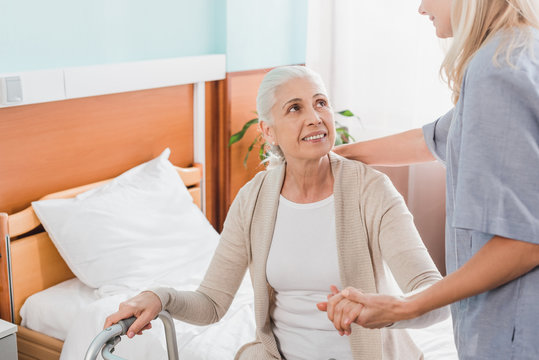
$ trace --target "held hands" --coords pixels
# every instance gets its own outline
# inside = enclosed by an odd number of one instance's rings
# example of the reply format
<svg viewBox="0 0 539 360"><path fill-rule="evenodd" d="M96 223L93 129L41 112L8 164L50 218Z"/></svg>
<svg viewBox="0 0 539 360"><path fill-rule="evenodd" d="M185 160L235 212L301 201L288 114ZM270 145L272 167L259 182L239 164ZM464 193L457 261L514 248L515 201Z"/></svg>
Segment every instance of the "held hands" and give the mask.
<svg viewBox="0 0 539 360"><path fill-rule="evenodd" d="M322 311L326 311L328 318L339 332L340 335L350 335L351 331L350 324L355 321L358 316L361 312L363 308L362 304L348 299L341 293L335 285L330 286L331 292L327 297L329 302L323 302L317 304L318 309Z"/></svg>
<svg viewBox="0 0 539 360"><path fill-rule="evenodd" d="M324 302L317 304L318 309L327 312L328 318L334 325L341 335L351 335L351 322L353 322L365 328L380 328L389 326L395 322L412 317L408 315L410 303L402 298L387 295L373 294L365 294L355 288L349 287L340 292L335 286L331 286L331 294L328 295L328 302Z"/></svg>
<svg viewBox="0 0 539 360"><path fill-rule="evenodd" d="M151 325L150 321L154 319L158 315L161 310L162 306L160 299L155 293L149 291L145 291L122 303L120 303L118 312L112 314L107 317L104 326L105 329L123 319L135 316L137 319L128 330L127 333L128 338L133 338L135 334L142 335L143 330L151 329Z"/></svg>

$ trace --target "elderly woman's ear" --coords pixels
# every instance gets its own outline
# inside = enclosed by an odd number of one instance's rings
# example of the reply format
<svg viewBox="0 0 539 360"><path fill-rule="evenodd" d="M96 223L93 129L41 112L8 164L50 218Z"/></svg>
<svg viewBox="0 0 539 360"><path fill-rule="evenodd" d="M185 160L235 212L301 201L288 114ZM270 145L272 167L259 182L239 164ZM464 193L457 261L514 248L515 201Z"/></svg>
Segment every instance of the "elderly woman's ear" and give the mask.
<svg viewBox="0 0 539 360"><path fill-rule="evenodd" d="M265 140L270 144L273 145L277 145L276 140L274 136L274 132L273 128L268 125L265 121L260 121L259 125Z"/></svg>

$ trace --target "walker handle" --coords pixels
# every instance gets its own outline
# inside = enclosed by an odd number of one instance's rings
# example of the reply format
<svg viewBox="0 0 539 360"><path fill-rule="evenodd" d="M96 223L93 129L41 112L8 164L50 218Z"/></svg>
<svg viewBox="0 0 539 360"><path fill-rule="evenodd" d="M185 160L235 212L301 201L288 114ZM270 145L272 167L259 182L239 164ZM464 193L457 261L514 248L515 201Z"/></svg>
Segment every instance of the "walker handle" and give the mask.
<svg viewBox="0 0 539 360"><path fill-rule="evenodd" d="M106 348L108 350L113 351L115 345L119 342L120 336L125 335L130 327L136 319L134 316L129 318L121 320L118 323L114 324L103 330L94 338L88 349L84 359L87 360L93 360L97 359L98 354L102 348ZM109 341L113 341L114 345L110 346L105 346ZM112 358L122 359L113 355L112 355L111 354ZM107 355L103 355L104 357Z"/></svg>
<svg viewBox="0 0 539 360"><path fill-rule="evenodd" d="M125 319L121 320L116 324L119 324L122 328L122 332L119 334L122 335L126 335L128 330L131 326L137 319L136 317L132 316L132 317Z"/></svg>
<svg viewBox="0 0 539 360"><path fill-rule="evenodd" d="M100 352L105 360L124 360L121 358L112 354L115 346L119 343L121 335L125 335L132 324L136 321L136 317L132 317L121 320L117 323L101 331L93 340L88 349L84 360L95 360ZM166 311L161 311L156 318L159 317L164 325L168 356L168 360L178 360L178 352L175 328L173 320L170 314Z"/></svg>

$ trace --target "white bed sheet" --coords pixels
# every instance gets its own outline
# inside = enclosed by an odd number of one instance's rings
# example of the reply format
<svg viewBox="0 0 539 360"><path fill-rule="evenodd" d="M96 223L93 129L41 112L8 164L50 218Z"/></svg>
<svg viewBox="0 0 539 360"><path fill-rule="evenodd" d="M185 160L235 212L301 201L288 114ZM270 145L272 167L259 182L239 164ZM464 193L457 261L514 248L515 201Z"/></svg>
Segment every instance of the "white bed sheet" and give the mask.
<svg viewBox="0 0 539 360"><path fill-rule="evenodd" d="M135 295L138 291L117 288L102 290L91 289L75 278L35 294L28 298L21 310L22 325L28 328L65 341L60 359L67 360L83 358L91 341L102 329L105 317L118 310L119 303ZM249 277L246 276L231 307L224 318L219 323L207 326L195 326L175 320L176 332L181 359L232 359L235 353L242 344L254 340L255 327L253 312L253 295ZM154 320L152 329L144 332L144 336L135 336L134 340L123 336L121 341L116 347L115 355L131 360L140 359L167 359L163 326L160 320ZM155 283L187 290L194 290L201 281L198 277L184 278L180 281L175 279L174 273L168 278L163 278Z"/></svg>
<svg viewBox="0 0 539 360"><path fill-rule="evenodd" d="M125 289L109 289L105 292L89 288L76 279L71 279L34 295L29 298L21 310L22 325L65 341L61 359L66 360L83 358L89 344L102 328L105 317L116 310L120 302L136 294L134 291ZM187 360L232 359L241 345L254 339L255 327L252 289L247 275L229 311L221 322L207 326L195 326L175 320L180 359ZM453 340L451 319L423 329L408 330L415 342L423 351L427 360L453 360L458 359ZM123 338L116 348L115 354L129 360L158 359L167 359L164 333L161 321L157 320L153 322L153 329L145 332L143 336L137 336L133 339ZM196 278L186 279L181 280L181 289L195 289L201 279ZM180 282L172 278L163 278L160 282L173 286Z"/></svg>

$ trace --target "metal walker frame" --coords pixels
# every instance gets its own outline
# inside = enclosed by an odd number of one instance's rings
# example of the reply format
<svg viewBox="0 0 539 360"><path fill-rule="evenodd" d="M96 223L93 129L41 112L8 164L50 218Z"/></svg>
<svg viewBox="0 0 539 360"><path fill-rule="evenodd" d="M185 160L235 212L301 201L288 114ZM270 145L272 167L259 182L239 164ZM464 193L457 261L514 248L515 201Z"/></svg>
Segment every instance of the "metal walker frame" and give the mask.
<svg viewBox="0 0 539 360"><path fill-rule="evenodd" d="M129 328L135 321L137 317L130 317L130 318L122 320L100 332L94 339L90 345L85 356L84 360L95 360L100 352L105 360L125 360L122 358L113 354L112 354L116 345L121 341L121 336L126 334ZM156 318L158 317L162 321L164 325L168 357L169 360L179 360L175 328L173 320L170 314L166 311L161 311Z"/></svg>

